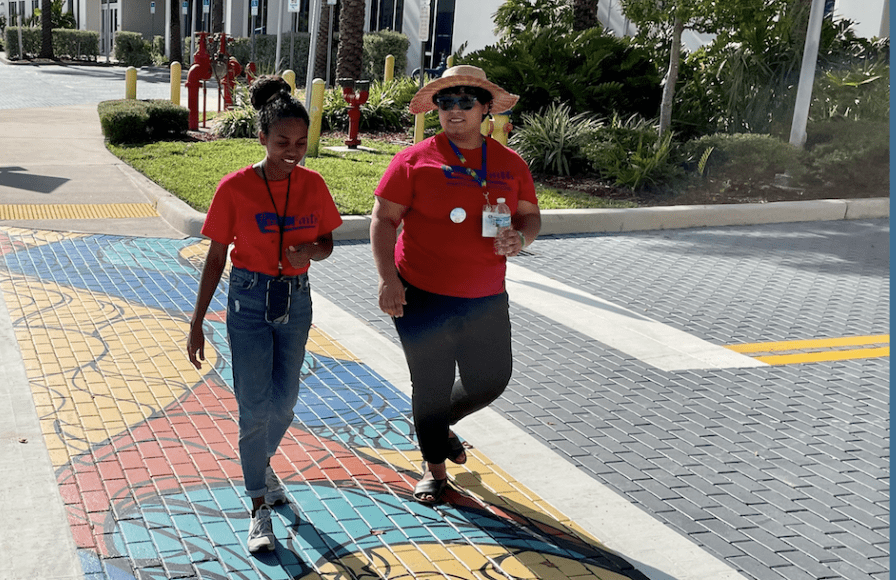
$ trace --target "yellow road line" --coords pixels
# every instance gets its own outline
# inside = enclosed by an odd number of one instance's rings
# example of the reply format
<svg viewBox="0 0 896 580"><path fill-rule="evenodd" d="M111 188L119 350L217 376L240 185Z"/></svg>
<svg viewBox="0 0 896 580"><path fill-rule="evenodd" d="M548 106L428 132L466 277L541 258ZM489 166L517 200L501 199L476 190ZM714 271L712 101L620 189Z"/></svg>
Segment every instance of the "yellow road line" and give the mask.
<svg viewBox="0 0 896 580"><path fill-rule="evenodd" d="M152 204L142 203L121 203L119 204L20 204L0 205L0 220L49 220L72 219L111 219L159 217Z"/></svg>
<svg viewBox="0 0 896 580"><path fill-rule="evenodd" d="M758 360L770 365L797 364L811 362L823 362L828 361L883 357L889 356L889 347L839 351L824 351L820 352L765 356L754 357Z"/></svg>
<svg viewBox="0 0 896 580"><path fill-rule="evenodd" d="M797 350L827 348L834 348L846 346L857 346L875 344L889 343L889 335L872 335L868 336L858 336L838 338L803 340L762 343L755 343L732 345L725 347L731 350L744 354L772 352L784 350Z"/></svg>
<svg viewBox="0 0 896 580"><path fill-rule="evenodd" d="M882 357L889 356L889 335L880 335L858 336L834 338L786 341L732 345L725 346L730 350L750 355L760 361L770 365L778 365ZM771 354L783 351L790 351L785 354ZM867 348L846 348L844 347L863 347Z"/></svg>

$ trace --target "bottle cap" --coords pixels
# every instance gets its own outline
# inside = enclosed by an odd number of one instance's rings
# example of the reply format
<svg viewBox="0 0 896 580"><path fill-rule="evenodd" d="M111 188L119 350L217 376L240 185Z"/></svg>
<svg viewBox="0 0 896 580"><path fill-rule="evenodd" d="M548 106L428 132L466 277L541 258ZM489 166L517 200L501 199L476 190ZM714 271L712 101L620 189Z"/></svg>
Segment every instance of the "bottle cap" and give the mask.
<svg viewBox="0 0 896 580"><path fill-rule="evenodd" d="M497 203L505 203L505 198L501 197L499 198L497 198Z"/></svg>

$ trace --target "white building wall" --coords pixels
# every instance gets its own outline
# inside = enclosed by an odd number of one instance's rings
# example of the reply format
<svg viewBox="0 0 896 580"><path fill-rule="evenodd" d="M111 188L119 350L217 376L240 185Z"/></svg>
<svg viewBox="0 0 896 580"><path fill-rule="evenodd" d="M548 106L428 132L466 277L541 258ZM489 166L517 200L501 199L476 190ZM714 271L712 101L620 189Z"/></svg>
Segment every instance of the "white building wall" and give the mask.
<svg viewBox="0 0 896 580"><path fill-rule="evenodd" d="M868 38L889 36L889 0L836 0L834 10L834 18L844 18L854 21L854 29L857 36Z"/></svg>
<svg viewBox="0 0 896 580"><path fill-rule="evenodd" d="M503 4L503 0L456 0L454 22L454 32L452 42L452 53L456 52L464 42L468 43L463 52L467 54L479 50L489 45L493 45L498 41L494 33L495 26L493 17L499 7Z"/></svg>

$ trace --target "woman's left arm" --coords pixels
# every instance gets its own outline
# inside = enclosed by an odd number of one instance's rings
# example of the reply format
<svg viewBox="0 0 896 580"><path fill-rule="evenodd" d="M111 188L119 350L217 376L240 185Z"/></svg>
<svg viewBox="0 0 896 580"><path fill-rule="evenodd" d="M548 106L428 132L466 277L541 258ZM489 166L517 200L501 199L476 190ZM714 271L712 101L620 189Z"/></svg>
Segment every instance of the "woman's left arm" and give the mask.
<svg viewBox="0 0 896 580"><path fill-rule="evenodd" d="M315 242L296 245L287 247L286 256L292 266L298 269L303 268L309 265L311 261L320 261L329 257L333 250L333 237L331 232L318 237Z"/></svg>

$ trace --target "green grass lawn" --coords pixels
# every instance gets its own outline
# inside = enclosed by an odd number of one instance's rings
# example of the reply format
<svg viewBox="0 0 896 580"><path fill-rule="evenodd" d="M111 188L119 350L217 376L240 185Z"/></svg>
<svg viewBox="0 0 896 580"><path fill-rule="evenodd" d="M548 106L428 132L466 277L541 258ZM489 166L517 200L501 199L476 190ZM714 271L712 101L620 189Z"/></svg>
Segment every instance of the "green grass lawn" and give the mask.
<svg viewBox="0 0 896 580"><path fill-rule="evenodd" d="M265 152L256 139L223 139L209 142L188 142L178 141L158 142L139 145L107 145L111 152L174 195L201 212L207 211L217 185L224 175L263 159ZM344 153L329 151L326 147L344 145L340 140L324 138L321 143L321 156L306 159L306 166L320 173L324 178L342 215L369 215L375 202L373 192L394 154L400 150L401 146L369 140L363 141L362 146L376 151ZM606 208L611 207L635 207L635 204L593 197L583 193L553 189L538 186L537 191L540 209Z"/></svg>

